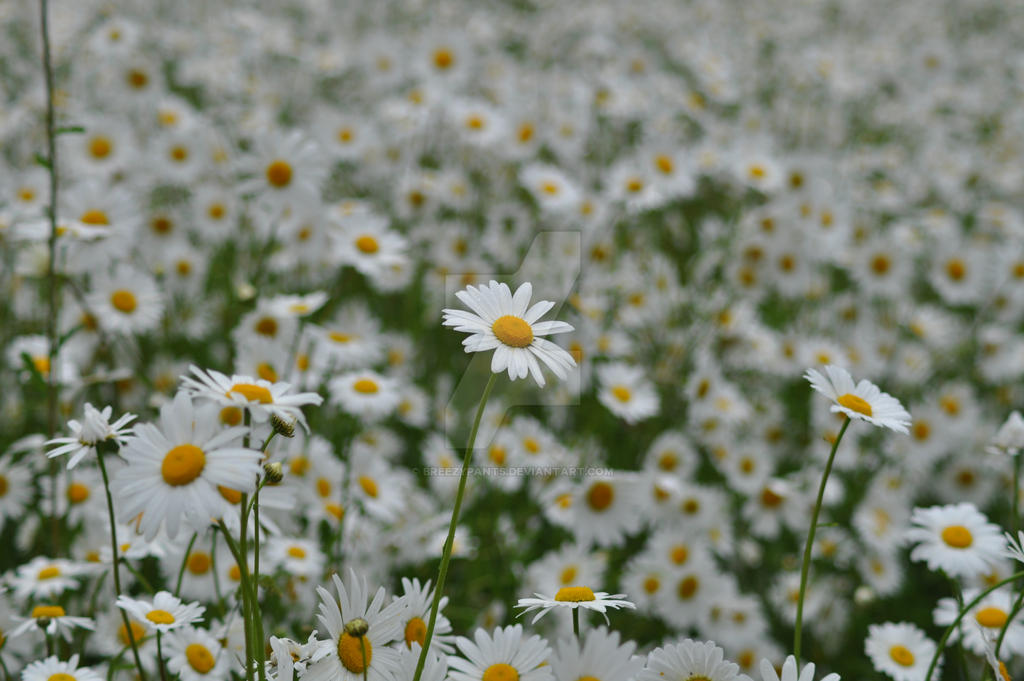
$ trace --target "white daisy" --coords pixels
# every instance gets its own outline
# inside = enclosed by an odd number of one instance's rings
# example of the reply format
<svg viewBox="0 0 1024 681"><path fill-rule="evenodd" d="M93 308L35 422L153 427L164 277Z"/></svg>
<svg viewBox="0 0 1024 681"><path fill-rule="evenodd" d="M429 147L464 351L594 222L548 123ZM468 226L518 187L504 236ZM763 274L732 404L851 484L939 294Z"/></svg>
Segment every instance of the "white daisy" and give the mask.
<svg viewBox="0 0 1024 681"><path fill-rule="evenodd" d="M56 655L32 663L26 666L21 674L22 681L49 681L54 678L60 681L101 681L102 677L90 668L86 667L78 667L79 655L74 653L67 661L61 661Z"/></svg>
<svg viewBox="0 0 1024 681"><path fill-rule="evenodd" d="M96 627L91 618L67 615L63 607L59 605L36 605L31 611L29 617L23 617L13 616L13 621L20 624L9 633L11 639L30 631L38 631L44 623L46 636L60 635L65 641L70 641L72 637L72 629L76 627L92 630Z"/></svg>
<svg viewBox="0 0 1024 681"><path fill-rule="evenodd" d="M180 681L217 681L229 678L232 671L241 672L240 666L232 663L232 657L212 633L204 630L188 626L172 632L165 641L164 650L167 660L167 667L169 671L180 676Z"/></svg>
<svg viewBox="0 0 1024 681"><path fill-rule="evenodd" d="M798 666L794 656L788 655L783 665L781 677L776 671L774 666L766 659L762 659L760 666L762 681L814 681L815 663L806 663L803 669L798 672ZM840 676L836 673L830 673L819 681L840 681Z"/></svg>
<svg viewBox="0 0 1024 681"><path fill-rule="evenodd" d="M685 639L680 643L657 648L649 654L645 668L636 675L636 681L686 681L697 678L713 681L750 681L749 677L739 673L739 666L732 662L724 660L724 650L711 641L701 642Z"/></svg>
<svg viewBox="0 0 1024 681"><path fill-rule="evenodd" d="M453 681L553 681L551 667L547 663L551 651L544 639L535 635L524 640L521 624L493 630L493 635L489 635L481 628L477 629L474 636L475 642L463 637L458 637L456 642L461 653L467 658L450 658L450 664L453 669L449 674Z"/></svg>
<svg viewBox="0 0 1024 681"><path fill-rule="evenodd" d="M600 365L597 370L600 387L597 399L614 414L631 424L657 414L659 409L659 398L654 386L644 375L643 369L622 363L613 363Z"/></svg>
<svg viewBox="0 0 1024 681"><path fill-rule="evenodd" d="M620 636L618 632L610 632L603 627L589 630L582 644L576 637L563 638L558 644L551 665L556 679L592 679L596 681L614 681L634 678L643 668L644 658L633 655L637 644L631 640L620 643Z"/></svg>
<svg viewBox="0 0 1024 681"><path fill-rule="evenodd" d="M583 608L605 614L608 608L617 609L621 608L636 609L635 604L624 599L627 594L609 594L605 592L596 592L585 586L568 586L560 589L551 597L536 593L536 598L520 598L516 607L524 608L520 615L524 614L533 610L540 610L531 623L535 623L551 610L560 607L572 609Z"/></svg>
<svg viewBox="0 0 1024 681"><path fill-rule="evenodd" d="M936 649L936 644L928 638L921 629L910 623L895 623L887 622L879 625L875 624L869 625L869 632L865 642L865 652L877 672L883 673L897 681L923 681L929 665ZM937 668L935 678L939 676Z"/></svg>
<svg viewBox="0 0 1024 681"><path fill-rule="evenodd" d="M119 264L110 275L101 272L93 282L92 292L86 297L89 308L96 317L102 327L114 332L128 334L153 330L159 324L164 308L164 301L156 282L150 277L126 264Z"/></svg>
<svg viewBox="0 0 1024 681"><path fill-rule="evenodd" d="M507 370L510 379L525 378L528 372L542 388L546 383L536 359L541 359L559 378L566 379L569 369L577 364L567 351L540 336L573 331L573 326L561 321L536 321L554 306L553 302L541 301L529 306L533 286L529 283L522 284L513 295L507 285L492 280L487 286L469 286L455 295L474 312L452 309L443 309L443 325L453 327L457 331L473 334L462 341L467 353L472 352L495 350L491 363L491 372L498 373Z"/></svg>
<svg viewBox="0 0 1024 681"><path fill-rule="evenodd" d="M137 417L130 413L124 414L113 423L108 422L113 412L111 406L104 407L102 411L98 410L88 402L84 406L84 417L82 421L69 420L67 424L72 433L71 437L58 438L48 441L47 445L61 445L47 452L48 458L71 454L66 467L70 470L89 453L95 453L97 443L114 439L119 444L123 444L131 429L125 426Z"/></svg>
<svg viewBox="0 0 1024 681"><path fill-rule="evenodd" d="M344 373L332 379L328 385L331 395L331 402L341 407L345 411L369 419L379 419L387 416L395 410L401 399L396 380L369 370Z"/></svg>
<svg viewBox="0 0 1024 681"><path fill-rule="evenodd" d="M136 600L123 595L117 599L116 605L138 619L148 621L157 631L165 632L201 621L205 608L197 603L184 603L168 591L161 591L156 593L152 601Z"/></svg>
<svg viewBox="0 0 1024 681"><path fill-rule="evenodd" d="M186 392L180 392L160 409L160 425L139 424L121 452L129 464L117 472L111 488L117 500L122 520L137 519L140 530L151 540L163 525L170 539L176 537L183 522L201 530L222 513L225 504L217 486L239 491L253 491L260 473L261 452L230 445L246 432L246 427L221 428L218 408L212 405L196 408Z"/></svg>
<svg viewBox="0 0 1024 681"><path fill-rule="evenodd" d="M404 623L404 637L406 650L418 646L422 646L425 639L426 625L432 605L433 591L429 580L422 586L418 579L412 580L402 577L403 596L394 598L402 601L405 607L401 618ZM450 654L454 652L451 622L442 613L448 601L448 596L443 596L440 601L431 642L431 650L436 653Z"/></svg>
<svg viewBox="0 0 1024 681"><path fill-rule="evenodd" d="M930 570L942 570L952 577L979 577L987 574L1004 554L1005 546L999 527L989 521L972 503L962 503L953 505L915 508L911 520L914 526L905 533L906 542L915 544L910 555L912 561L926 561Z"/></svg>
<svg viewBox="0 0 1024 681"><path fill-rule="evenodd" d="M887 393L881 392L879 388L864 378L855 386L851 376L845 369L828 364L825 368L827 378L813 368L808 368L804 376L814 389L835 402L830 409L835 413L842 413L851 418L864 420L876 426L886 427L901 433L908 433L908 428L911 424L910 414L904 409L898 400Z"/></svg>
<svg viewBox="0 0 1024 681"><path fill-rule="evenodd" d="M191 396L209 399L226 406L247 407L256 423L263 423L273 414L289 422L298 422L304 429L309 430L300 407L307 405L319 406L324 399L316 393L291 393L292 385L286 382L274 382L243 375L228 376L213 370L204 371L193 365L189 369L196 377L182 376L182 389Z"/></svg>

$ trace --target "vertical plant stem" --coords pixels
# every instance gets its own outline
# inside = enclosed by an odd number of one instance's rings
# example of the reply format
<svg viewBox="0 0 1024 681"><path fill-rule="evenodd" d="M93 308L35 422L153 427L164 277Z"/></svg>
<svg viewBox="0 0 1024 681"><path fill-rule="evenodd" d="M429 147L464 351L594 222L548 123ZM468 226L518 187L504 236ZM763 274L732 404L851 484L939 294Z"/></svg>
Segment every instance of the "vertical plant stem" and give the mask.
<svg viewBox="0 0 1024 681"><path fill-rule="evenodd" d="M368 681L368 667L366 655L365 642L365 636L360 636L359 639L362 659L363 671L363 677L364 681Z"/></svg>
<svg viewBox="0 0 1024 681"><path fill-rule="evenodd" d="M850 423L850 418L846 417L831 449L820 483L816 501L813 511L802 561L800 584L795 624L793 652L798 665L800 660L803 612L803 608L807 585L814 539L819 515L822 504L828 478L830 474L839 445Z"/></svg>
<svg viewBox="0 0 1024 681"><path fill-rule="evenodd" d="M50 234L48 240L47 281L47 325L46 332L48 344L47 399L47 439L53 439L56 431L58 405L57 394L57 366L58 334L57 329L59 280L56 274L58 178L57 171L56 127L54 105L54 81L49 37L48 0L40 0L39 4L44 73L46 90L46 111L47 165L49 180L50 199L47 211L50 224ZM61 555L59 518L57 512L57 491L56 480L58 472L58 463L52 459L49 466L51 481L51 537L54 557Z"/></svg>
<svg viewBox="0 0 1024 681"><path fill-rule="evenodd" d="M113 569L112 569L115 593L115 597L119 598L122 594L119 573L119 560L117 540L116 525L112 497L110 490L108 474L104 462L104 446L97 446L97 457L103 481L107 505L110 528ZM140 681L146 681L146 675L142 665L138 650L138 646L135 639L128 614L124 609L119 608L129 644L131 648L138 673Z"/></svg>
<svg viewBox="0 0 1024 681"><path fill-rule="evenodd" d="M576 638L579 641L580 637L579 608L577 607L572 609L573 631Z"/></svg>
<svg viewBox="0 0 1024 681"><path fill-rule="evenodd" d="M198 536L198 532L194 532L182 560L178 574L175 588L174 595L178 596L180 591L186 566L191 554L191 551Z"/></svg>
<svg viewBox="0 0 1024 681"><path fill-rule="evenodd" d="M426 633L415 671L413 681L420 680L432 638L440 602L442 597L453 546L458 519L465 491L468 473L481 418L490 393L496 381L497 374L491 373L482 395L472 426L463 460L463 464L447 537L444 545Z"/></svg>
<svg viewBox="0 0 1024 681"><path fill-rule="evenodd" d="M1014 536L1016 536L1020 529L1020 521L1019 508L1021 455L1019 452L1013 456L1013 487L1011 500L1012 518L1011 526L1013 527Z"/></svg>
<svg viewBox="0 0 1024 681"><path fill-rule="evenodd" d="M164 657L162 651L162 644L161 633L158 629L156 632L156 640L158 657L158 661L161 681L167 681Z"/></svg>

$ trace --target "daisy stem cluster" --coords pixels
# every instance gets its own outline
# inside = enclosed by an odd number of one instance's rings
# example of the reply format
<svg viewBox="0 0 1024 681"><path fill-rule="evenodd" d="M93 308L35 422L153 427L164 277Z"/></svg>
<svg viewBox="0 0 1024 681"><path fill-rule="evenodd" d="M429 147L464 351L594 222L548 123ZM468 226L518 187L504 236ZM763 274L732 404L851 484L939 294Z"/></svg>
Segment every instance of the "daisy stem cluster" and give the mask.
<svg viewBox="0 0 1024 681"><path fill-rule="evenodd" d="M110 448L115 449L119 447L116 440L109 440L97 445L97 461L102 477L109 519L112 556L112 570L115 593L115 598L120 598L122 594L119 570L119 557L115 518L112 495L110 489L109 478L104 461L105 450ZM139 655L138 646L128 613L121 608L120 612L125 631L138 673L140 681L146 681L146 675Z"/></svg>
<svg viewBox="0 0 1024 681"><path fill-rule="evenodd" d="M948 639L957 628L962 618L988 595L1005 585L1016 581L1024 577L1024 570L1013 574L982 591L969 602L961 607L957 615L944 632L938 643L923 681L930 681L932 675Z"/></svg>
<svg viewBox="0 0 1024 681"><path fill-rule="evenodd" d="M58 305L58 279L56 274L58 181L57 173L56 131L54 105L54 84L49 35L48 0L40 0L39 6L43 64L46 92L46 124L47 152L46 167L48 172L50 199L47 211L50 227L47 258L47 293L48 297L47 316L48 369L46 373L47 385L47 439L52 439L56 431L58 406L57 391ZM53 555L60 555L59 528L56 492L57 463L51 461L49 468L51 479L51 537L53 545Z"/></svg>
<svg viewBox="0 0 1024 681"><path fill-rule="evenodd" d="M482 395L470 432L462 465L462 469L447 536L441 558L438 575L425 636L412 681L420 681L430 646L447 575L448 568L453 548L455 533L466 486L468 471L481 419L490 394L496 381L497 373L491 373Z"/></svg>
<svg viewBox="0 0 1024 681"><path fill-rule="evenodd" d="M839 445L851 421L850 417L846 417L833 443L821 480L815 504L813 510L802 562L800 584L795 623L793 651L795 659L799 664L801 647L803 608L805 598L814 539L816 532L818 519L827 483Z"/></svg>

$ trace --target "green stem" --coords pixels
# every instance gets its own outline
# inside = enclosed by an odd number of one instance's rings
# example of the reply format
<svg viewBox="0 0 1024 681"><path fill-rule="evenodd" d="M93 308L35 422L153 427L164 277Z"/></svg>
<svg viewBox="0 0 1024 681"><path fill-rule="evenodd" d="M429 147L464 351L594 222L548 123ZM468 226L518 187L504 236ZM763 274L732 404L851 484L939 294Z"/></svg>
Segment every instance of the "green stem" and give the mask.
<svg viewBox="0 0 1024 681"><path fill-rule="evenodd" d="M1019 497L1020 493L1019 482L1021 462L1021 455L1019 453L1013 456L1013 488L1011 500L1012 508L1012 525L1014 532L1015 537L1020 529L1019 502Z"/></svg>
<svg viewBox="0 0 1024 681"><path fill-rule="evenodd" d="M963 636L958 637L957 646L959 666L960 674L962 681L969 681L969 677L967 669L967 664L963 644ZM963 611L964 605L963 595L959 585L955 579L947 576L950 582L953 593L958 606Z"/></svg>
<svg viewBox="0 0 1024 681"><path fill-rule="evenodd" d="M186 566L191 553L191 551L198 536L198 532L194 532L192 536L182 560L178 574L174 594L177 597L180 591Z"/></svg>
<svg viewBox="0 0 1024 681"><path fill-rule="evenodd" d="M490 393L496 381L497 374L491 373L482 395L472 426L468 441L448 532L442 553L439 571L423 646L418 659L413 681L420 681L431 641L447 575L460 511L464 496L468 473L481 418Z"/></svg>
<svg viewBox="0 0 1024 681"><path fill-rule="evenodd" d="M226 543L239 569L241 602L245 635L246 658L245 663L245 677L248 681L252 681L252 635L250 609L251 590L248 581L248 573L246 557L241 548L232 537L222 518L218 522ZM243 495L241 502L244 510L247 495ZM241 535L245 536L244 528Z"/></svg>
<svg viewBox="0 0 1024 681"><path fill-rule="evenodd" d="M162 642L160 630L156 630L156 641L161 681L167 681L166 672L162 650Z"/></svg>
<svg viewBox="0 0 1024 681"><path fill-rule="evenodd" d="M125 567L138 581L146 592L152 595L155 595L156 591L148 579L128 562L123 559L121 561Z"/></svg>
<svg viewBox="0 0 1024 681"><path fill-rule="evenodd" d="M995 648L994 653L997 658L1004 638L1008 630L1009 626L1024 605L1024 590L1021 590L1016 601L1013 606L1007 619L1000 631Z"/></svg>
<svg viewBox="0 0 1024 681"><path fill-rule="evenodd" d="M108 474L105 466L104 459L103 447L97 447L97 458L103 481L109 518L113 567L113 576L115 592L115 598L119 598L122 593L119 572L119 563L116 526L112 497L110 490ZM121 612L122 620L138 672L140 681L146 681L146 675L142 665L134 635L130 623L128 614L123 608L118 608Z"/></svg>
<svg viewBox="0 0 1024 681"><path fill-rule="evenodd" d="M573 631L576 638L578 641L580 638L580 631L579 612L579 608L577 607L572 609Z"/></svg>
<svg viewBox="0 0 1024 681"><path fill-rule="evenodd" d="M816 532L818 519L822 504L828 478L830 474L839 445L852 419L846 417L831 449L820 483L816 501L813 511L802 561L800 585L795 624L793 652L798 665L800 659L803 613L803 609L809 572L814 539Z"/></svg>
<svg viewBox="0 0 1024 681"><path fill-rule="evenodd" d="M1024 571L1020 571L1010 576L981 592L973 599L959 610L960 611L954 620L947 628L937 645L936 650L931 660L927 671L923 681L930 681L933 671L949 637L959 624L961 620L968 612L985 598L989 594L1007 584L1015 581L1024 578Z"/></svg>
<svg viewBox="0 0 1024 681"><path fill-rule="evenodd" d="M359 638L361 651L363 670L363 677L364 681L368 681L368 667L366 655L365 642L365 636L360 636Z"/></svg>

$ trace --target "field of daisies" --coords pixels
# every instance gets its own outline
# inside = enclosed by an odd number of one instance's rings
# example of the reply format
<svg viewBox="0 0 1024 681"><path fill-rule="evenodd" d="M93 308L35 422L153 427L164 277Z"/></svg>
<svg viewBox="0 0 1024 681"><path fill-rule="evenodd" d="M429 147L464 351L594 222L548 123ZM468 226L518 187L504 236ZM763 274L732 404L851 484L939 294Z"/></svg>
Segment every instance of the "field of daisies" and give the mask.
<svg viewBox="0 0 1024 681"><path fill-rule="evenodd" d="M1021 521L1024 378L1024 9L1019 0L767 0L746 3L717 0L225 0L15 0L0 10L0 681L1010 681L1024 672L1024 534Z"/></svg>

